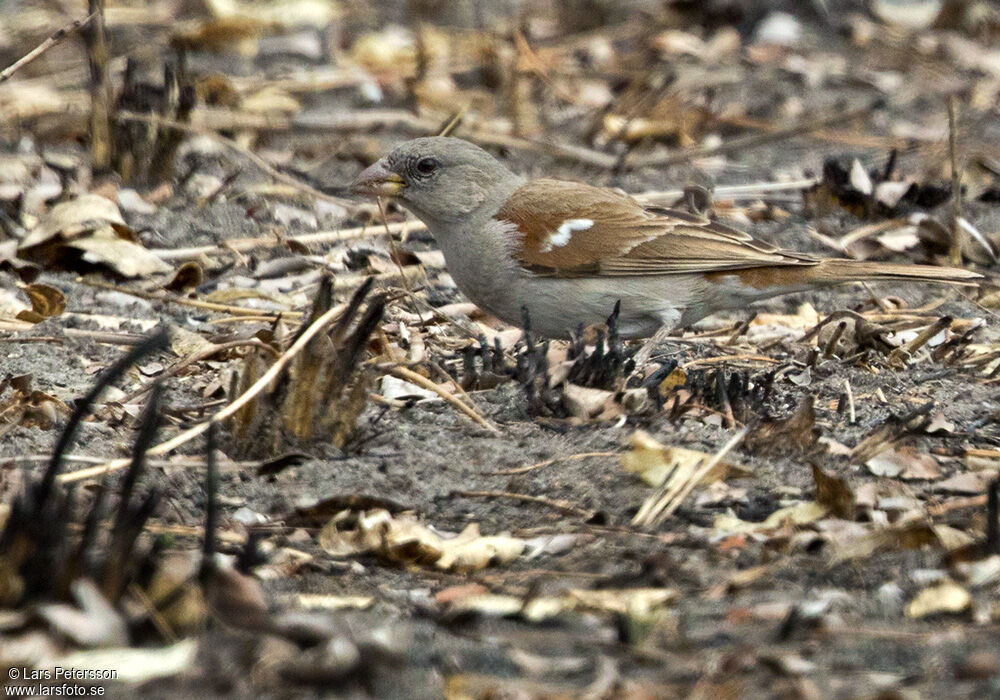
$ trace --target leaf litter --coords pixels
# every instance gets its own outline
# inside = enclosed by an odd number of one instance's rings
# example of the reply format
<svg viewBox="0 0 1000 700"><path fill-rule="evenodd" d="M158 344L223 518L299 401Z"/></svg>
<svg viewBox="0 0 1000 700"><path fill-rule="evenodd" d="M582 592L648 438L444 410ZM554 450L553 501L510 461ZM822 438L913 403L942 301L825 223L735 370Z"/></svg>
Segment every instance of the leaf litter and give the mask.
<svg viewBox="0 0 1000 700"><path fill-rule="evenodd" d="M669 3L650 15L627 4L580 13L528 2L519 18L440 16L440 8L406 5L404 25L389 25L379 12L304 2L277 7L206 7L181 21L166 7L137 24L131 8L108 3L103 26L127 60L110 73L93 34L55 33L35 55L38 26L65 26L46 6L3 19L4 50L20 63L0 83L4 153L0 179L0 511L1 662L22 667L129 665L127 684L147 683L163 694L190 694L207 678L257 692L322 685L386 697L678 697L862 696L910 692L984 696L1000 667L988 635L997 622L998 339L995 331L998 183L991 112L999 73L990 41L1000 23L989 3L874 3L868 15L834 2L815 12ZM507 157L518 170L622 187L646 199L729 220L768 241L821 254L925 263L964 262L988 275L978 292L860 286L789 300L678 331L647 356L617 336L616 315L559 343L506 327L463 302L423 227L390 206L385 224L372 208L345 201L335 189L396 141L445 126ZM102 389L74 454L56 449L75 470L35 470L98 373L161 324L171 339ZM133 57L134 30L164 54ZM52 533L31 525L42 512ZM154 428L170 437L153 447Z"/></svg>

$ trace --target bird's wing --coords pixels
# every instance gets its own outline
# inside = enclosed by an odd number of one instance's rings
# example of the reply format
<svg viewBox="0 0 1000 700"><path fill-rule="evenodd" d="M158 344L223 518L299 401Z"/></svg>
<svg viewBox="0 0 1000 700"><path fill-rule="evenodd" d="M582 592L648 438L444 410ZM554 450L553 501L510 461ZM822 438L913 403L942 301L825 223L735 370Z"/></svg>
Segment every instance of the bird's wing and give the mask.
<svg viewBox="0 0 1000 700"><path fill-rule="evenodd" d="M755 240L748 234L691 213L658 207L645 207L631 197L614 190L558 180L542 179L527 183L514 192L494 218L510 224L509 228L517 238L512 245L514 257L526 268L538 274L574 276L579 274L619 276L715 272L767 266L815 265L818 261L808 256L788 252Z"/></svg>

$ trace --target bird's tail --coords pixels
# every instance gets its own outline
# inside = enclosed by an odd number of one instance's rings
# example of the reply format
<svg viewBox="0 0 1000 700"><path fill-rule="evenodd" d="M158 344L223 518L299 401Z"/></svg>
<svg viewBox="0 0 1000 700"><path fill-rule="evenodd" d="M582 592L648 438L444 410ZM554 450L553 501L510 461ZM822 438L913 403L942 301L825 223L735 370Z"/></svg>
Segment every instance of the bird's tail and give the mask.
<svg viewBox="0 0 1000 700"><path fill-rule="evenodd" d="M831 284L854 281L921 281L973 285L982 279L982 275L964 269L938 266L885 263L881 262L832 259L827 259L814 266L805 269L814 283Z"/></svg>

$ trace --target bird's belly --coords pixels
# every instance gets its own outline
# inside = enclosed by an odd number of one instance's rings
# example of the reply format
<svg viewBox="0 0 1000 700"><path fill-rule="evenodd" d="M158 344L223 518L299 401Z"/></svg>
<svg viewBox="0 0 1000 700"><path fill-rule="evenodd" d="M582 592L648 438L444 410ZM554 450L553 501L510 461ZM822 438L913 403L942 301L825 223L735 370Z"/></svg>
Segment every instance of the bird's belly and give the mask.
<svg viewBox="0 0 1000 700"><path fill-rule="evenodd" d="M581 324L585 326L605 322L612 313L617 302L622 301L618 322L619 333L626 338L641 338L651 336L663 325L675 325L679 322L683 308L678 308L676 293L682 291L686 297L689 286L679 277L680 289L671 283L671 292L665 293L663 277L656 281L652 278L582 279L527 277L521 279L519 284L505 290L502 296L494 296L482 303L475 299L471 300L505 321L518 326L522 325L522 308L527 308L532 330L542 336L554 338L565 338Z"/></svg>
<svg viewBox="0 0 1000 700"><path fill-rule="evenodd" d="M442 247L450 274L461 291L479 307L512 325L522 326L522 308L527 307L532 330L542 336L554 338L567 338L581 323L585 326L606 321L613 311L616 302L622 301L618 323L619 334L626 338L650 337L664 325L676 326L702 279L696 276L683 275L564 278L537 276L524 271L503 249L484 252L452 240L443 240Z"/></svg>

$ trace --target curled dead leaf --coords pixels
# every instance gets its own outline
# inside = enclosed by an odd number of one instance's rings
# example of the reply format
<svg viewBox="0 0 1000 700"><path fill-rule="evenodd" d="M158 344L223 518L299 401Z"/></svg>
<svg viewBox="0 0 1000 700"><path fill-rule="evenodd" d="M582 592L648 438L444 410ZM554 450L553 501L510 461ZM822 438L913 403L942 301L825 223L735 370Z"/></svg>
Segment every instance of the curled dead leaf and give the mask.
<svg viewBox="0 0 1000 700"><path fill-rule="evenodd" d="M866 558L878 552L894 549L914 549L930 544L946 552L958 549L971 543L974 539L966 533L945 525L934 525L920 518L911 518L900 523L874 530L858 537L852 537L845 541L835 542L830 561L831 567L846 561Z"/></svg>
<svg viewBox="0 0 1000 700"><path fill-rule="evenodd" d="M166 291L183 292L193 290L201 284L203 279L203 272L201 266L195 262L189 261L182 264L175 272L172 278L163 286Z"/></svg>
<svg viewBox="0 0 1000 700"><path fill-rule="evenodd" d="M31 302L33 312L42 318L47 318L61 314L66 309L66 297L58 288L43 284L36 283L27 285L24 290Z"/></svg>
<svg viewBox="0 0 1000 700"><path fill-rule="evenodd" d="M856 507L855 496L846 478L833 476L820 469L817 465L813 464L812 471L816 487L816 501L828 507L833 515L850 520L854 518Z"/></svg>
<svg viewBox="0 0 1000 700"><path fill-rule="evenodd" d="M788 525L796 526L809 524L826 516L830 511L829 507L816 501L805 501L773 511L763 522L745 521L732 515L724 514L717 515L712 528L718 533L767 533Z"/></svg>
<svg viewBox="0 0 1000 700"><path fill-rule="evenodd" d="M433 531L410 515L393 516L386 510L375 510L359 514L352 529L341 529L340 519L335 517L320 531L319 544L326 552L337 557L350 557L365 553L371 553L398 564L429 565L448 571L475 571L493 564L504 564L520 556L526 547L524 540L504 535L481 536L477 524L470 524L459 534L450 536Z"/></svg>
<svg viewBox="0 0 1000 700"><path fill-rule="evenodd" d="M96 194L85 194L72 200L55 205L18 246L18 253L21 257L48 265L58 264L72 268L81 261L91 264L104 266L125 277L136 277L169 272L172 268L142 246L134 232L128 227L115 202Z"/></svg>

